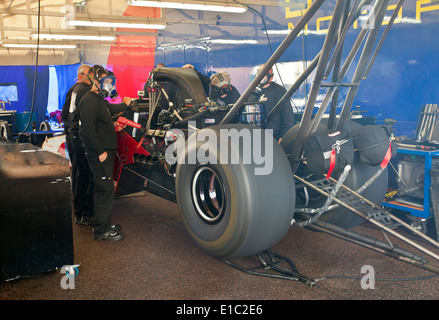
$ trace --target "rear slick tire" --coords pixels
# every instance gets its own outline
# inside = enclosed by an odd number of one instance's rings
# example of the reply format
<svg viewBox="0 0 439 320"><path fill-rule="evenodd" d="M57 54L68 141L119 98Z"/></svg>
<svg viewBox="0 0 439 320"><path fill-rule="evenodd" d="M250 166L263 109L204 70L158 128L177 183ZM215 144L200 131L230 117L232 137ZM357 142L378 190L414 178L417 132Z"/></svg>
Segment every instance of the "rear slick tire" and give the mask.
<svg viewBox="0 0 439 320"><path fill-rule="evenodd" d="M213 126L199 131L198 135L208 131L216 137L216 141L196 141L192 143L186 142L185 160L191 152L198 155L200 148L207 148L212 154L209 163L200 163L198 159L192 164L178 163L176 174L176 194L178 206L187 231L196 245L209 255L223 259L248 256L267 249L281 240L289 229L295 207L295 189L293 175L287 158L283 150L268 132L258 127L234 124L230 125ZM244 161L244 155L248 155L249 148L262 135L262 154L272 143L272 170L267 174L255 174L255 168L262 168L253 161ZM229 130L248 131L251 141L240 147L230 141ZM239 160L231 164L220 161L222 155L238 155Z"/></svg>

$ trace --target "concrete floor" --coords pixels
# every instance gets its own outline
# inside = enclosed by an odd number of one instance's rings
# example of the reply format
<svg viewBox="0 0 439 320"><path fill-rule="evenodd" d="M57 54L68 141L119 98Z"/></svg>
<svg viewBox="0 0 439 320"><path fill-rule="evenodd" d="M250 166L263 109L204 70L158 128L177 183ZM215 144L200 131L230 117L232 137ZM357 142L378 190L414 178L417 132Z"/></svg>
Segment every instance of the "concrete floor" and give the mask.
<svg viewBox="0 0 439 320"><path fill-rule="evenodd" d="M74 289L62 290L60 283L63 276L58 270L30 278L15 280L0 284L0 300L206 300L261 300L280 301L287 304L286 300L437 300L439 296L439 277L429 278L432 273L395 259L323 233L292 227L282 241L273 247L273 251L291 259L302 274L312 279L335 276L341 277L324 279L312 287L298 281L270 278L247 274L203 253L191 241L180 218L176 204L149 194L142 196L117 199L111 221L122 225L125 239L119 242L99 242L92 239L91 227L73 225L75 263L80 265ZM377 280L373 289L362 289L361 282L362 275L361 268L366 265L372 266ZM373 227L361 226L355 229L368 234L380 235ZM257 262L253 256L233 261L250 266ZM397 239L391 240L395 244L408 248ZM433 260L431 264L438 266ZM432 249L436 254L439 250Z"/></svg>

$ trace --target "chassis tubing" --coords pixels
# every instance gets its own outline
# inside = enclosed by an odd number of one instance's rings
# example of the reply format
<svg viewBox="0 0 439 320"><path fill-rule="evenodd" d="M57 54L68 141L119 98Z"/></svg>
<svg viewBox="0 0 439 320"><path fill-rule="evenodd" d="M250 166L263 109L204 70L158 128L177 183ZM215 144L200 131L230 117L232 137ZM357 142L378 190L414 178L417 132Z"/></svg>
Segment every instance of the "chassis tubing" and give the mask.
<svg viewBox="0 0 439 320"><path fill-rule="evenodd" d="M354 162L351 167L350 173L343 184L354 190L360 188L381 166L373 166L363 163L359 160L359 156L355 154ZM362 224L365 220L343 207L339 207L324 214L318 220L327 222L343 228L350 228ZM388 169L386 168L376 180L367 188L363 191L362 196L376 204L380 204L384 199L388 184ZM291 153L291 149L298 131L298 126L294 126L285 134L280 145L284 148L286 154ZM321 207L327 198L311 190L311 203L307 206L310 208L317 208ZM346 122L346 129L352 129L362 125L350 120ZM317 130L323 130L325 127L322 123Z"/></svg>

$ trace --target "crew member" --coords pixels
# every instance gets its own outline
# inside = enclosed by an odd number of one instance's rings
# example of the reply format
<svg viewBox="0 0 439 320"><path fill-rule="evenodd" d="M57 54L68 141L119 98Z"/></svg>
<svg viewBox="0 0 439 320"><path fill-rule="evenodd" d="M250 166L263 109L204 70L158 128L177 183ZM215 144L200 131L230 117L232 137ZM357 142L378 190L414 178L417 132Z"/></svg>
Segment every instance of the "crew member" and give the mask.
<svg viewBox="0 0 439 320"><path fill-rule="evenodd" d="M186 64L181 67L184 69L194 69L200 80L204 89L206 96L210 95L209 94L209 85L210 81L209 77L203 74L196 69L195 68L193 65L189 64Z"/></svg>
<svg viewBox="0 0 439 320"><path fill-rule="evenodd" d="M77 224L89 225L92 223L93 213L93 183L92 174L85 156L85 152L79 134L79 116L77 106L82 97L91 89L93 77L94 77L94 68L89 68L86 78L75 86L71 95L71 101L69 111L68 122L67 120L69 134L66 138L68 139L74 155L71 158L72 167L76 168L75 187L75 191L73 205L74 206L75 220Z"/></svg>
<svg viewBox="0 0 439 320"><path fill-rule="evenodd" d="M115 197L115 193L113 181L113 169L115 157L115 151L118 145L115 128L109 108L110 104L106 102L105 98L113 95L117 92L115 88L116 79L112 73L100 66L94 66L94 76L91 89L83 96L78 105L78 109L80 120L79 133L85 149L85 155L93 175L94 187L94 205L93 234L95 240L100 240L117 241L123 239L123 235L120 231L120 225L111 225L110 220L111 213L114 203Z"/></svg>
<svg viewBox="0 0 439 320"><path fill-rule="evenodd" d="M210 100L214 101L218 104L222 106L226 106L230 104L234 104L240 97L240 93L238 91L231 83L231 79L230 75L226 72L220 72L213 74L210 78L210 92L209 96Z"/></svg>
<svg viewBox="0 0 439 320"><path fill-rule="evenodd" d="M259 102L265 104L265 112L267 116L267 122L266 129L273 129L273 136L279 143L284 135L294 124L294 113L290 101L288 100L278 107L279 110L269 117L268 116L275 106L279 102L286 92L285 88L274 82L273 81L274 74L272 67L261 81L254 93L249 99L250 102ZM264 65L262 65L258 68L258 72L260 72Z"/></svg>
<svg viewBox="0 0 439 320"><path fill-rule="evenodd" d="M65 102L62 108L61 114L61 118L64 124L64 133L66 136L66 146L69 156L71 167L71 174L70 172L71 184L72 196L74 197L76 192L75 188L76 182L75 183L76 175L76 167L73 165L72 160L74 156L74 151L71 145L69 137L69 128L68 123L69 111L71 100L71 96L74 89L83 81L87 78L87 74L89 70L90 66L86 64L83 64L79 66L77 73L77 79L75 79L75 84L69 88L65 98Z"/></svg>

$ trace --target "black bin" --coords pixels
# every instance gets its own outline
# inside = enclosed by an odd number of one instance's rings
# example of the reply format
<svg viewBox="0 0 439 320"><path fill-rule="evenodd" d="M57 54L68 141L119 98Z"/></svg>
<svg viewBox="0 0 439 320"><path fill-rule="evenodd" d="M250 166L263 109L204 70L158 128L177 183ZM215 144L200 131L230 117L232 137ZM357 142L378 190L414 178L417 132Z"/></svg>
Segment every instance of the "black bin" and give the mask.
<svg viewBox="0 0 439 320"><path fill-rule="evenodd" d="M60 268L65 265L74 265L72 219L69 172L69 163L67 159L29 144L0 144L0 280L2 281L33 276Z"/></svg>

